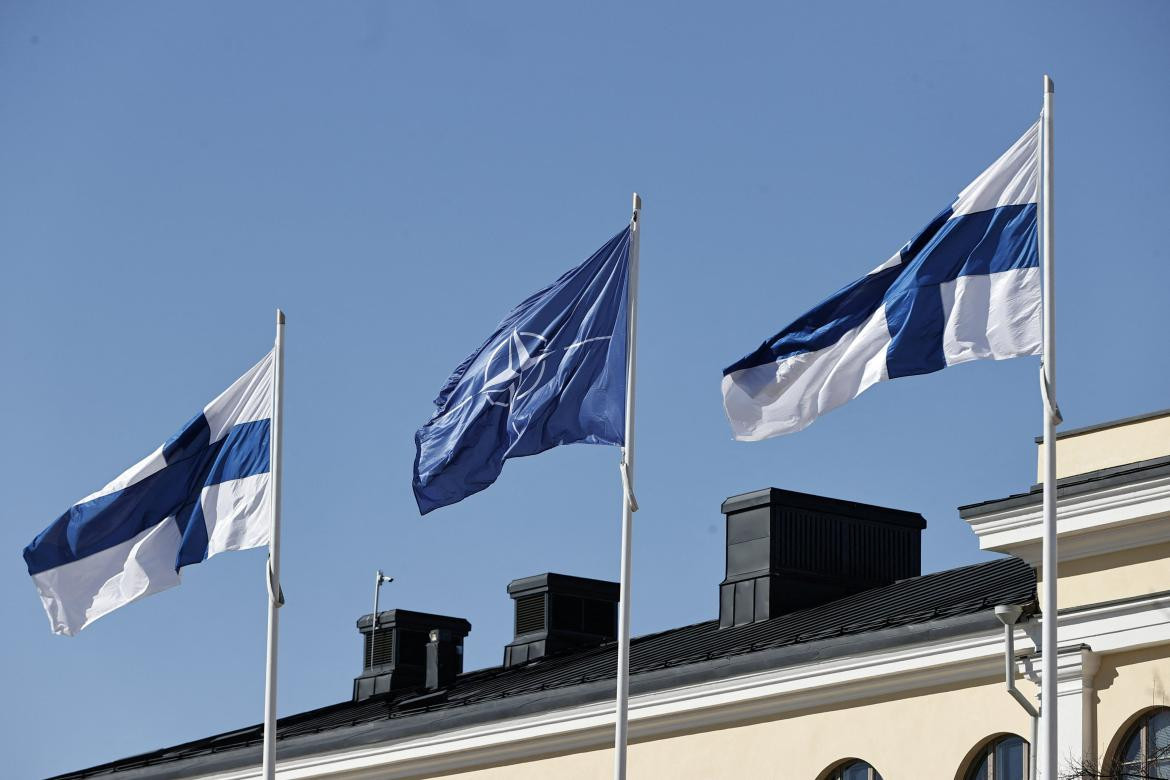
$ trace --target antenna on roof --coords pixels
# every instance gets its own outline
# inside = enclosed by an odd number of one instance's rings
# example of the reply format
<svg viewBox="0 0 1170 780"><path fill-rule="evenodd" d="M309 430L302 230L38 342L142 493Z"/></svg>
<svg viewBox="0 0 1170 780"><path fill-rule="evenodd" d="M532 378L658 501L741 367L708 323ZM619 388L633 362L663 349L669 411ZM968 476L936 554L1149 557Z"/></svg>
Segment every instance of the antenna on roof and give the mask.
<svg viewBox="0 0 1170 780"><path fill-rule="evenodd" d="M368 662L367 666L372 666L378 619L379 607L379 598L381 586L385 583L393 582L394 578L386 575L379 569L376 573L375 581L374 602L372 617L370 640L369 644L370 648Z"/></svg>

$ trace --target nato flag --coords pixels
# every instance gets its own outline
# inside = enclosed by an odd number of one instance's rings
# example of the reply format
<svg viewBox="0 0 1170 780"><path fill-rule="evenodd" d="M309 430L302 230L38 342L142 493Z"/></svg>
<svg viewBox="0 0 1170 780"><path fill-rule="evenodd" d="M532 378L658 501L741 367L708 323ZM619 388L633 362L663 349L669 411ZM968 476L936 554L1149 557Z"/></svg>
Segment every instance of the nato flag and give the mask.
<svg viewBox="0 0 1170 780"><path fill-rule="evenodd" d="M630 232L628 227L617 234L587 260L511 310L489 338L457 367L435 400L436 414L417 432L413 487L421 514L454 503L491 485L500 473L505 459L536 454L558 445L578 442L618 445L624 444L627 338L627 291Z"/></svg>

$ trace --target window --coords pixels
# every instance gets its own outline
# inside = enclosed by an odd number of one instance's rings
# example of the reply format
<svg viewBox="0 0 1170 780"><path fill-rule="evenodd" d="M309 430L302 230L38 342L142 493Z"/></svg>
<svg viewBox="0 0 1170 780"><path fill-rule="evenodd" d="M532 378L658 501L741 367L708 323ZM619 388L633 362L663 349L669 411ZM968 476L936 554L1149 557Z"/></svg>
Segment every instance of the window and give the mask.
<svg viewBox="0 0 1170 780"><path fill-rule="evenodd" d="M882 780L881 776L871 765L859 760L851 760L830 771L825 780Z"/></svg>
<svg viewBox="0 0 1170 780"><path fill-rule="evenodd" d="M1029 744L1016 735L1006 735L990 741L987 745L978 752L970 770L966 776L967 780L1029 780Z"/></svg>
<svg viewBox="0 0 1170 780"><path fill-rule="evenodd" d="M1122 780L1141 778L1170 778L1170 708L1163 707L1144 714L1131 728L1122 742L1110 776Z"/></svg>

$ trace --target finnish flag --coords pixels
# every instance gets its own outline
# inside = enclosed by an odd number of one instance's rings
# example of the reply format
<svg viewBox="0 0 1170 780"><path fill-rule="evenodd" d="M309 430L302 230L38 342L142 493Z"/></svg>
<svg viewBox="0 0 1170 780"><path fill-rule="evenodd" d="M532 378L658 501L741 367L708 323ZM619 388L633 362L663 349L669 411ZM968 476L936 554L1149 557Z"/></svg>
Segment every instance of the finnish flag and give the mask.
<svg viewBox="0 0 1170 780"><path fill-rule="evenodd" d="M55 633L72 635L108 612L150 594L179 585L179 569L220 552L258 547L269 543L271 515L270 478L270 429L273 405L274 353L268 354L156 450L101 489L77 502L43 531L24 549L24 557Z"/></svg>
<svg viewBox="0 0 1170 780"><path fill-rule="evenodd" d="M1037 232L1038 157L1039 126L1038 122L899 252L864 277L844 287L725 370L722 385L725 409L736 440L757 440L802 430L821 415L853 399L878 381L931 372L953 365L982 358L999 359L1039 354L1042 346L1041 293Z"/></svg>

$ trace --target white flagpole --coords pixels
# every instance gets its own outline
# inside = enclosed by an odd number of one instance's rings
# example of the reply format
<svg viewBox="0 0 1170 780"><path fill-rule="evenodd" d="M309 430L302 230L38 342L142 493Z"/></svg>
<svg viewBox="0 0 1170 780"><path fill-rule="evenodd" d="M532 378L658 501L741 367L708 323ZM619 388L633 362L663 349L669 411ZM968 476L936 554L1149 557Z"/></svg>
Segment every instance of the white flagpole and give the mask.
<svg viewBox="0 0 1170 780"><path fill-rule="evenodd" d="M268 592L267 654L266 663L262 774L263 780L274 780L275 768L278 621L279 609L285 603L280 585L280 546L282 434L281 425L283 398L283 334L286 316L277 308L272 419L270 434L270 458L272 510L267 576Z"/></svg>
<svg viewBox="0 0 1170 780"><path fill-rule="evenodd" d="M641 198L634 192L630 231L627 298L627 376L624 442L621 465L623 487L622 510L620 594L620 611L618 627L618 658L617 677L614 780L626 780L628 722L630 601L632 517L638 506L633 494L635 382L636 368L638 274Z"/></svg>
<svg viewBox="0 0 1170 780"><path fill-rule="evenodd" d="M1044 289L1043 304L1043 331L1042 398L1044 409L1044 427L1043 431L1045 466L1043 486L1043 539L1042 562L1043 593L1041 719L1043 768L1041 776L1046 780L1058 780L1057 700L1058 607L1057 588L1058 573L1056 509L1056 444L1055 427L1061 420L1056 400L1055 309L1054 280L1054 227L1053 114L1052 110L1053 82L1046 74L1043 79L1043 110L1041 132L1041 149L1040 246Z"/></svg>

